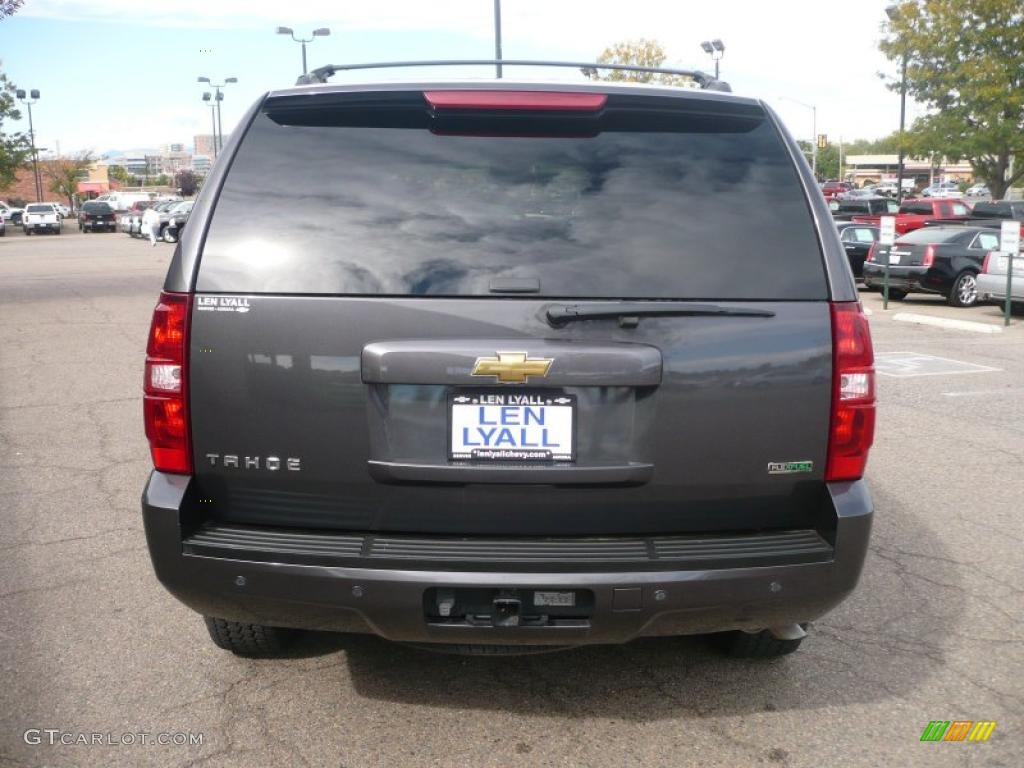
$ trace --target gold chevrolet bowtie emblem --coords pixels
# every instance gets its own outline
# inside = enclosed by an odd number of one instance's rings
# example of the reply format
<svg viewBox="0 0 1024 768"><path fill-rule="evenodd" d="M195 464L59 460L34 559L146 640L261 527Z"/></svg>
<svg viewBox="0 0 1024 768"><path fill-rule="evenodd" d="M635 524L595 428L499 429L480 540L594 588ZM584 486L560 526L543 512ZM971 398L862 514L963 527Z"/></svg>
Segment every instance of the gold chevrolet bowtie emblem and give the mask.
<svg viewBox="0 0 1024 768"><path fill-rule="evenodd" d="M477 359L471 373L474 376L495 376L499 383L525 383L529 376L545 377L554 359L540 358L528 358L528 352L504 352L498 351L495 357L482 357Z"/></svg>

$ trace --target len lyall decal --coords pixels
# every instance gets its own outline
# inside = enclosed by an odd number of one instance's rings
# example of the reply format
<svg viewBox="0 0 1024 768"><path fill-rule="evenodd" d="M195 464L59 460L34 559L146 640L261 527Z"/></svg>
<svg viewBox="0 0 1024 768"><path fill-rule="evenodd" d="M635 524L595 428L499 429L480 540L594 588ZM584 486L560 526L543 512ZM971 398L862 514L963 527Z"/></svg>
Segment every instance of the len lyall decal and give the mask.
<svg viewBox="0 0 1024 768"><path fill-rule="evenodd" d="M987 741L991 735L997 723L996 721L930 721L921 736L920 741L936 742L941 741L952 742L973 741L980 742Z"/></svg>

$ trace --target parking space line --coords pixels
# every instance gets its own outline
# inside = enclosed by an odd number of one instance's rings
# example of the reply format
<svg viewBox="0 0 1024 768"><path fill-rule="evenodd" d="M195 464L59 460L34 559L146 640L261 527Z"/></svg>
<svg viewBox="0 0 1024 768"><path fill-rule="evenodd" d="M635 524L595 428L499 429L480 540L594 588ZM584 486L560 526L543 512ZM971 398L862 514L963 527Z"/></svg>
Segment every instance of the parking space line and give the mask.
<svg viewBox="0 0 1024 768"><path fill-rule="evenodd" d="M892 320L959 330L983 333L1000 333L1004 330L1002 326L986 323L972 321L952 319L912 313L901 312L894 314Z"/></svg>
<svg viewBox="0 0 1024 768"><path fill-rule="evenodd" d="M896 378L908 378L928 376L970 374L1002 371L1002 369L938 356L908 351L879 353L875 357L877 371L880 375Z"/></svg>
<svg viewBox="0 0 1024 768"><path fill-rule="evenodd" d="M1013 388L991 389L967 391L962 391L946 392L940 393L944 396L951 397L962 397L996 395L1019 392L1024 392L1024 387L1015 387Z"/></svg>

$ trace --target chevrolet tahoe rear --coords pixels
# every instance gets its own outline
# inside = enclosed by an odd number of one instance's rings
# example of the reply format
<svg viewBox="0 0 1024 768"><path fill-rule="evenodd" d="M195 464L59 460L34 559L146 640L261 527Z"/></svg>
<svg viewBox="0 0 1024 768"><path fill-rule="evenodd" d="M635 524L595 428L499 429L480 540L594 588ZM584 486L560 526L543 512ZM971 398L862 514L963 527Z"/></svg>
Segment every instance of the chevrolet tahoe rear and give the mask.
<svg viewBox="0 0 1024 768"><path fill-rule="evenodd" d="M215 644L246 656L275 653L300 629L372 633L397 641L445 647L522 649L624 642L640 636L717 633L737 655L775 655L795 650L810 623L833 608L857 585L874 512L863 476L874 428L874 368L869 330L831 216L796 145L764 102L703 90L614 84L498 83L311 85L269 93L252 106L215 167L174 255L154 316L146 360L145 420L154 466L141 506L156 575L177 598L204 616ZM735 215L729 199L754 187L774 200L770 216ZM257 203L272 186L292 189L269 220Z"/></svg>

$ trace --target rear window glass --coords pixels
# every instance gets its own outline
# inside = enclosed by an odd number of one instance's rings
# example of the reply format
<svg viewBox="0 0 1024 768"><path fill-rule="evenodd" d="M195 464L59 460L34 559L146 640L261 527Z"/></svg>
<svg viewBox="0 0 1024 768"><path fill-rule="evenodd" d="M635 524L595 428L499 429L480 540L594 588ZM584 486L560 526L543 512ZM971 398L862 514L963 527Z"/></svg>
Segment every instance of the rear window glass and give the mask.
<svg viewBox="0 0 1024 768"><path fill-rule="evenodd" d="M904 204L900 209L900 213L931 215L934 213L934 208L932 204L927 202L915 203Z"/></svg>
<svg viewBox="0 0 1024 768"><path fill-rule="evenodd" d="M97 214L110 213L112 209L110 207L106 202L96 202L87 202L82 205L82 210L88 213L95 213Z"/></svg>
<svg viewBox="0 0 1024 768"><path fill-rule="evenodd" d="M992 218L1024 218L1024 204L998 203L990 203L980 202L975 204L972 212L974 216Z"/></svg>
<svg viewBox="0 0 1024 768"><path fill-rule="evenodd" d="M54 207L50 204L31 204L26 207L26 212L31 213L54 213Z"/></svg>
<svg viewBox="0 0 1024 768"><path fill-rule="evenodd" d="M924 227L900 236L899 242L909 244L920 244L950 242L959 238L963 238L970 232L961 228L956 229L940 227Z"/></svg>
<svg viewBox="0 0 1024 768"><path fill-rule="evenodd" d="M851 241L863 243L874 243L878 238L878 230L870 228L854 228L852 233L849 238Z"/></svg>
<svg viewBox="0 0 1024 768"><path fill-rule="evenodd" d="M197 287L200 291L380 295L492 295L493 283L519 277L540 288L533 295L571 297L774 299L825 299L827 295L822 256L806 197L778 132L757 105L689 99L611 96L602 115L543 118L475 113L434 123L421 93L361 96L378 100L368 109L347 106L340 95L311 108L308 95L295 107L267 102L244 137L216 205L201 259ZM745 206L737 200L765 200L765 205Z"/></svg>

